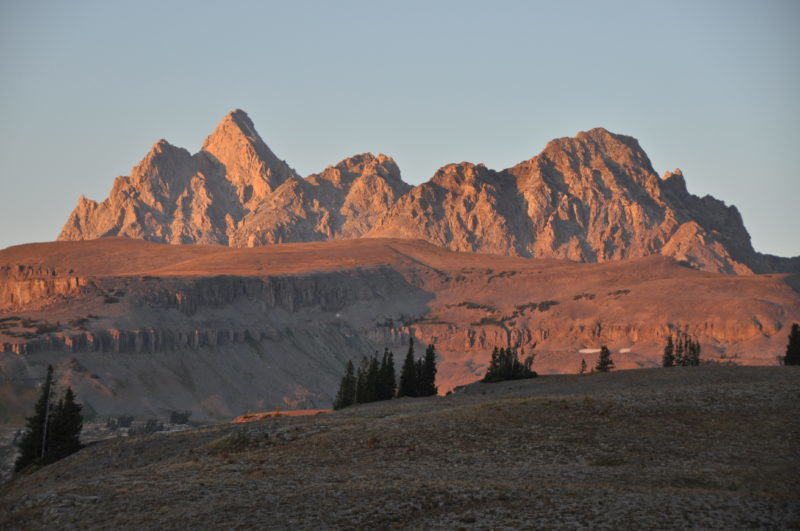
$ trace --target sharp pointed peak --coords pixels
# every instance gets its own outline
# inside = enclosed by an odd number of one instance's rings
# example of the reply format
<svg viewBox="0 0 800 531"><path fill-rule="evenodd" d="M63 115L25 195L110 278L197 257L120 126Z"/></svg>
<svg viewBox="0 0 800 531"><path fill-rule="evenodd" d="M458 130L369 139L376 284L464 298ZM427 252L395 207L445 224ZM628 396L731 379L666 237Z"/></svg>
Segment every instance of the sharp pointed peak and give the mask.
<svg viewBox="0 0 800 531"><path fill-rule="evenodd" d="M212 134L207 137L203 146L203 150L218 138L230 138L231 135L244 137L250 144L262 144L263 141L257 132L253 122L245 111L237 108L231 111L221 120Z"/></svg>
<svg viewBox="0 0 800 531"><path fill-rule="evenodd" d="M223 119L223 122L228 121L236 123L240 125L248 125L252 127L253 123L247 113L243 109L236 108L228 113Z"/></svg>

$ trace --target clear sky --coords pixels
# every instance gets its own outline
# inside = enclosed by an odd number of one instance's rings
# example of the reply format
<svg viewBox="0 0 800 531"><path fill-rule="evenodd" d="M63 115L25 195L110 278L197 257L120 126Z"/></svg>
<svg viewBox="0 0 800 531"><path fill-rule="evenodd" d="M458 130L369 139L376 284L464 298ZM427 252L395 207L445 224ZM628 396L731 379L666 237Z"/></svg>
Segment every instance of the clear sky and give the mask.
<svg viewBox="0 0 800 531"><path fill-rule="evenodd" d="M0 248L24 242L54 240L81 194L100 201L107 196L115 176L126 175L160 137L195 152L222 117L235 107L246 110L269 147L304 176L359 152L382 152L395 157L405 180L415 185L430 178L440 165L467 160L501 170L538 153L550 139L599 126L638 138L659 173L680 167L693 194L711 194L740 209L758 251L800 256L800 0L706 1L346 1L73 1L0 0Z"/></svg>

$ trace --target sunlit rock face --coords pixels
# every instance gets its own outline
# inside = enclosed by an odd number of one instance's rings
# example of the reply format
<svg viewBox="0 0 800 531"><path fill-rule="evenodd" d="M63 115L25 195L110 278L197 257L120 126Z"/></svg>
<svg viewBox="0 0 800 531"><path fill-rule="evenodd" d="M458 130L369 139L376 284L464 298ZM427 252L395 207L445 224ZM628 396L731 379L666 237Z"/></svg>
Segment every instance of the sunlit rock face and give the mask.
<svg viewBox="0 0 800 531"><path fill-rule="evenodd" d="M242 110L236 110L227 115L204 143L202 149L194 155L163 140L158 141L147 155L132 171L130 177L117 177L108 198L100 203L82 197L59 236L59 240L92 239L105 236L120 236L174 244L198 243L227 245L231 234L245 215L258 205L286 180L298 176L287 164L276 157L259 136L249 118Z"/></svg>
<svg viewBox="0 0 800 531"><path fill-rule="evenodd" d="M323 241L364 237L395 237L421 239L451 250L529 257L563 258L583 262L602 262L662 253L700 270L739 274L800 271L800 258L788 259L755 253L738 210L712 197L690 195L680 169L659 177L636 139L599 128L551 141L539 155L500 172L467 162L444 166L427 182L413 188L402 180L399 169L391 157L367 153L351 157L303 179L269 149L243 111L237 110L226 116L196 155L160 140L128 177L117 177L109 197L100 203L82 197L60 234L59 240L92 239L112 235L175 244L199 243L249 247L289 242Z"/></svg>

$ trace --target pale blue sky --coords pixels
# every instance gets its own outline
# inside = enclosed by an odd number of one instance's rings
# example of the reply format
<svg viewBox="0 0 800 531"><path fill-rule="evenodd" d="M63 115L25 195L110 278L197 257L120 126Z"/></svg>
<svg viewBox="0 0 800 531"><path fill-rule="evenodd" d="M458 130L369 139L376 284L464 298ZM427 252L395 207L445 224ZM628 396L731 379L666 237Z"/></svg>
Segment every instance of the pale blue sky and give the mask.
<svg viewBox="0 0 800 531"><path fill-rule="evenodd" d="M160 137L195 152L225 113L237 107L246 110L269 146L304 176L358 152L382 152L396 158L405 180L416 185L430 178L440 165L466 160L501 169L536 155L550 139L598 126L637 137L660 174L680 166L693 194L711 194L740 208L757 250L783 255L800 255L798 204L800 191L800 1L683 1L443 2L382 1L297 2L63 1L0 0L0 246L55 239L81 193L100 201L108 195L114 176L126 175Z"/></svg>

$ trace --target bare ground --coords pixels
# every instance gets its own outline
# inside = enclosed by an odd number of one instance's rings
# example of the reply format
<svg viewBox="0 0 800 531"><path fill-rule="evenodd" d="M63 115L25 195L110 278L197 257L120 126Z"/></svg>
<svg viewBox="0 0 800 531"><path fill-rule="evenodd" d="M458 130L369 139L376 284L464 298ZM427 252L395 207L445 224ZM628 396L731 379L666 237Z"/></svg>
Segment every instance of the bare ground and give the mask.
<svg viewBox="0 0 800 531"><path fill-rule="evenodd" d="M800 526L800 370L792 367L716 367L643 370L581 376L548 376L526 381L474 385L447 397L396 400L307 417L280 417L252 423L219 425L182 432L111 440L93 444L64 461L17 478L0 490L0 527L7 529L74 528L282 528L291 529L626 528L790 528Z"/></svg>

